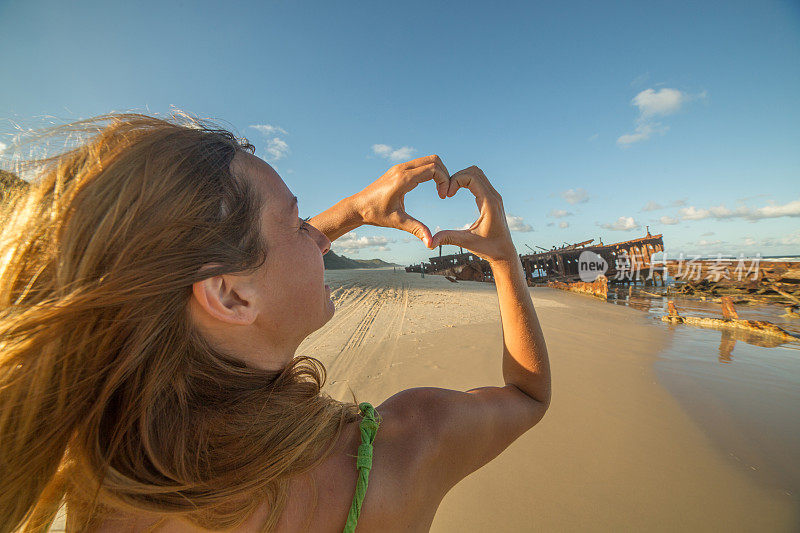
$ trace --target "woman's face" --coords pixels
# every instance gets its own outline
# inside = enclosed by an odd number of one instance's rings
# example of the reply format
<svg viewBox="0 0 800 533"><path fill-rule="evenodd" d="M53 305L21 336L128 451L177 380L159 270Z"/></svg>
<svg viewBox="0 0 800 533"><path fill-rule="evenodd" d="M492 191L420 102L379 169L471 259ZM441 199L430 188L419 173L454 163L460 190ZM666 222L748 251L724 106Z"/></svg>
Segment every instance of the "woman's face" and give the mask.
<svg viewBox="0 0 800 533"><path fill-rule="evenodd" d="M324 265L322 256L329 250L330 242L326 236L299 218L297 200L277 173L266 162L246 152L237 152L230 166L235 178L249 181L259 196L261 207L258 223L266 245L266 262L253 272L218 275L194 283L189 308L190 314L202 333L214 345L251 366L278 371L290 362L303 339L326 323L334 315L334 305L330 298L330 290L324 283Z"/></svg>
<svg viewBox="0 0 800 533"><path fill-rule="evenodd" d="M330 289L324 283L324 271L323 254L327 253L331 244L328 238L314 227L299 218L297 199L272 167L258 157L245 152L238 152L232 163L232 170L237 177L248 179L260 193L262 202L261 217L261 230L266 243L266 261L251 279L257 290L254 299L258 308L258 314L254 325L267 343L277 343L296 348L303 339L326 323L334 315L334 305L330 298Z"/></svg>

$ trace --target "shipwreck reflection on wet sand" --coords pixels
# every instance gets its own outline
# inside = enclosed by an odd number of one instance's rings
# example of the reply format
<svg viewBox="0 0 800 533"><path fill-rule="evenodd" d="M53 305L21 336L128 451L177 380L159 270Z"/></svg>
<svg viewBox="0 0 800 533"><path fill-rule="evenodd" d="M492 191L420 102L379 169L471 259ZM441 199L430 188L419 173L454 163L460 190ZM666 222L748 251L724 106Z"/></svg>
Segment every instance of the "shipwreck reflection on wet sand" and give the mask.
<svg viewBox="0 0 800 533"><path fill-rule="evenodd" d="M657 378L676 399L688 415L738 468L758 482L776 491L776 497L790 497L800 499L800 370L800 342L789 342L743 330L722 330L698 328L687 325L663 324L671 334L671 345L661 353L655 366ZM668 299L673 299L680 310L687 315L721 317L721 306L718 302L670 296L659 298L625 290L609 296L609 303L631 307L650 314L656 320L667 313L666 306ZM800 320L786 315L780 305L737 305L736 310L743 319L770 321L796 335L800 333Z"/></svg>
<svg viewBox="0 0 800 533"><path fill-rule="evenodd" d="M672 345L661 354L655 366L657 378L717 446L748 475L783 495L800 498L800 358L800 345L759 336L743 331L719 331L681 326L667 326L673 333Z"/></svg>

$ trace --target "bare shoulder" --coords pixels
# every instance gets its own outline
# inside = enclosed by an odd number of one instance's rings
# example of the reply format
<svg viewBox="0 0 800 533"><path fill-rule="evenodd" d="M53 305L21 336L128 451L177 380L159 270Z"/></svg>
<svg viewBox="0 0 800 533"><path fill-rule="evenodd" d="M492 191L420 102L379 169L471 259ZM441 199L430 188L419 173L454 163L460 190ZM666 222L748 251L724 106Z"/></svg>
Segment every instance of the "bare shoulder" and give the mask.
<svg viewBox="0 0 800 533"><path fill-rule="evenodd" d="M384 438L391 442L392 454L401 462L403 474L414 487L418 498L438 503L456 483L497 456L515 440L541 420L548 406L531 398L512 384L501 387L485 387L464 391L427 387L404 390L391 397L378 407L378 412L387 420Z"/></svg>
<svg viewBox="0 0 800 533"><path fill-rule="evenodd" d="M512 442L541 419L547 407L531 398L512 385L504 387L491 387L462 391L425 387L400 391L375 408L382 419L374 444L374 460L359 522L359 531L427 531L444 496L456 483L494 458ZM290 484L287 506L278 525L278 531L297 531L305 528L300 524L311 524L305 529L316 531L340 530L353 497L357 475L354 461L361 438L356 421L344 428L332 454L314 470L297 478ZM109 521L103 531L141 531L153 523L135 523L124 517L125 529L119 528L121 522ZM254 531L267 514L265 505L239 531ZM160 531L179 533L199 531L184 524L169 521ZM308 489L312 477L316 490Z"/></svg>

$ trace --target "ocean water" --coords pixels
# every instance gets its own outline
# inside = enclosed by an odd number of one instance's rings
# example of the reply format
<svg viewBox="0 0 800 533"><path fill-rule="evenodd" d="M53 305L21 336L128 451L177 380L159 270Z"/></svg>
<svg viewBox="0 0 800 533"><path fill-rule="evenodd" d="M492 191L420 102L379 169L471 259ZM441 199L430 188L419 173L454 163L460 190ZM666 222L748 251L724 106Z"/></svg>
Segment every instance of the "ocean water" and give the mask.
<svg viewBox="0 0 800 533"><path fill-rule="evenodd" d="M745 332L725 331L662 323L660 317L666 314L666 298L651 297L635 290L629 298L626 290L608 301L620 305L626 305L648 313L668 331L670 342L655 364L657 378L732 465L754 480L775 491L775 498L790 498L800 506L800 341L785 342ZM789 332L800 336L800 319L783 316L783 305L736 305L740 318L773 322ZM670 296L681 314L698 316L721 317L721 305L716 302Z"/></svg>

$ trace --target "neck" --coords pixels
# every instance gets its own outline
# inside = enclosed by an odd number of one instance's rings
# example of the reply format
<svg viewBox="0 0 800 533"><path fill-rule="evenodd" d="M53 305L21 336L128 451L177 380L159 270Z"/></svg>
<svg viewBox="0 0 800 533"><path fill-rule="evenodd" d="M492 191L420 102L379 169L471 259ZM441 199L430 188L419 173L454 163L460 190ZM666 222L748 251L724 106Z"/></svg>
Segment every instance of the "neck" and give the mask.
<svg viewBox="0 0 800 533"><path fill-rule="evenodd" d="M285 334L274 331L266 331L256 322L245 326L222 323L203 313L193 313L193 318L204 338L208 340L214 348L241 361L250 367L265 370L281 370L294 356L303 339L287 339Z"/></svg>

